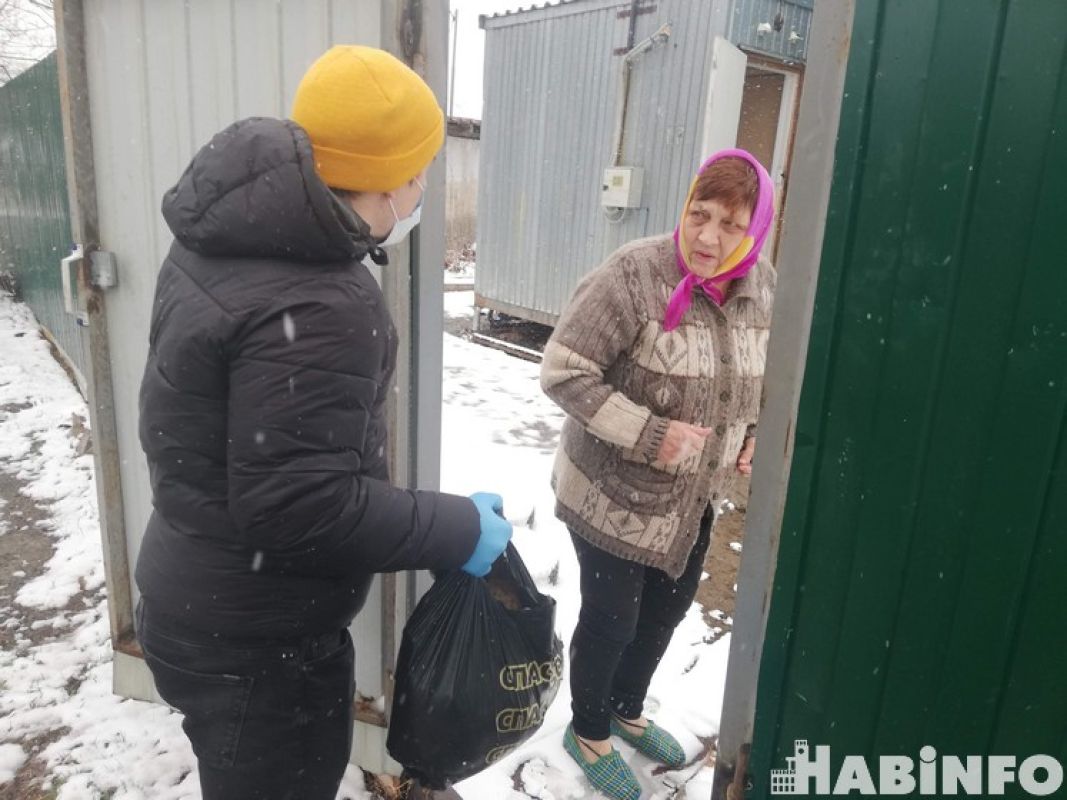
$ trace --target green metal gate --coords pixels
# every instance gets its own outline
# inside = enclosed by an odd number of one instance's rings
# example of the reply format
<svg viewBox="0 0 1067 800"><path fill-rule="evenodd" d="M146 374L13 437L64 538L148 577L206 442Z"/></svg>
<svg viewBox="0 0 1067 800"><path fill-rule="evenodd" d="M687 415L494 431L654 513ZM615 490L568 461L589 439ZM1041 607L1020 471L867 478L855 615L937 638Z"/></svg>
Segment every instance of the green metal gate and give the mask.
<svg viewBox="0 0 1067 800"><path fill-rule="evenodd" d="M67 189L56 53L54 53L0 88L0 269L14 274L23 298L69 359L85 374L85 368L81 333L75 317L65 312L59 262L73 247Z"/></svg>
<svg viewBox="0 0 1067 800"><path fill-rule="evenodd" d="M900 754L919 762L919 748L929 744L941 755L1052 755L1067 765L1067 189L1067 3L1059 0L867 0L857 3L825 240L757 698L749 797L769 797L771 769L785 768L797 739L832 747L832 777L846 754L865 756L877 782L878 756ZM1011 783L1004 796L1029 796Z"/></svg>

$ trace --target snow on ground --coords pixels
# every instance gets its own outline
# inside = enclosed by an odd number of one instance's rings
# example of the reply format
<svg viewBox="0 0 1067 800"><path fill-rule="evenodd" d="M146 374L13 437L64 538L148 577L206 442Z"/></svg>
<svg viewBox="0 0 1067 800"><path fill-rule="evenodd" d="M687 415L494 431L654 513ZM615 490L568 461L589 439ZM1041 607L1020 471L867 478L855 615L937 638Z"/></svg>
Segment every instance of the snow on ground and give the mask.
<svg viewBox="0 0 1067 800"><path fill-rule="evenodd" d="M86 800L90 798L194 798L199 795L190 748L182 736L178 717L163 707L120 699L111 693L111 655L100 538L91 455L77 456L70 430L74 414L89 418L84 402L50 352L27 308L0 294L0 433L0 470L17 478L24 492L46 512L45 524L38 526L52 537L55 551L40 575L23 584L15 599L20 609L0 609L3 618L13 622L30 613L37 621L14 632L14 646L0 652L0 786L7 782L29 755L26 745L44 745L39 757L48 764L43 790L55 792L56 800ZM15 521L9 518L1 536L9 536ZM51 626L53 636L41 636Z"/></svg>
<svg viewBox="0 0 1067 800"><path fill-rule="evenodd" d="M180 730L180 716L161 706L118 698L111 693L111 655L91 455L78 456L70 428L74 415L88 418L86 406L48 350L27 308L0 294L0 472L16 475L23 491L45 511L45 529L56 549L40 575L23 584L15 601L20 608L0 608L3 620L17 620L32 612L37 622L14 632L14 646L0 652L0 789L29 757L31 743L38 746L47 788L60 800L109 797L115 800L194 800L199 797L194 758ZM495 491L504 497L506 515L526 517L535 508L534 526L517 528L515 541L540 587L558 600L557 630L567 645L579 608L577 565L566 529L554 518L549 473L563 415L538 389L538 366L447 334L444 338L442 489L453 492ZM705 644L708 629L695 605L678 631L650 689L649 712L678 735L689 754L699 751L698 738L717 732L729 639ZM579 770L561 748L561 735L570 715L567 678L543 725L530 742L498 764L455 787L466 800L502 800L535 796L550 800L585 797L587 790ZM452 292L445 295L446 317L471 316L472 292ZM338 797L367 800L359 770L350 767ZM708 797L711 770L706 768L691 782L689 797ZM0 538L9 535L14 523L0 504ZM511 777L520 768L524 786L537 795L517 793Z"/></svg>
<svg viewBox="0 0 1067 800"><path fill-rule="evenodd" d="M0 785L12 780L16 774L16 770L23 764L26 758L26 754L21 745L13 743L0 745Z"/></svg>
<svg viewBox="0 0 1067 800"><path fill-rule="evenodd" d="M447 289L455 290L458 286L469 289L473 288L476 265L473 260L468 260L460 259L444 270L444 283Z"/></svg>
<svg viewBox="0 0 1067 800"><path fill-rule="evenodd" d="M465 289L473 289L474 285L476 268L476 253L477 247L476 243L473 243L459 251L447 251L446 256L444 274L444 281L445 291L461 291Z"/></svg>

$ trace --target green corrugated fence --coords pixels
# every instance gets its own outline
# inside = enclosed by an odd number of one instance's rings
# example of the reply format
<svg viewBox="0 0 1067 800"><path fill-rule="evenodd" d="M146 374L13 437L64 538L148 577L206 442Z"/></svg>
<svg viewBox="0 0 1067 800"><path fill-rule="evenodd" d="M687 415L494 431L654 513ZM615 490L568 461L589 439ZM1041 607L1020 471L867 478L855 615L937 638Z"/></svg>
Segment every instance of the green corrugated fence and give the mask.
<svg viewBox="0 0 1067 800"><path fill-rule="evenodd" d="M33 310L39 322L51 333L70 361L85 374L81 332L74 316L67 314L64 308L59 261L72 250L71 224L67 189L56 53L53 53L0 88L0 269L14 274L22 297Z"/></svg>
<svg viewBox="0 0 1067 800"><path fill-rule="evenodd" d="M857 3L831 200L757 702L750 797L769 797L771 769L784 769L798 739L831 747L834 779L845 755L863 755L876 773L879 756L903 754L918 764L920 747L930 745L941 756L1012 756L1017 768L1032 754L1050 754L1067 766L1067 120L1067 4L1060 0L873 0ZM1029 797L1013 778L1003 797ZM999 796L985 774L980 796Z"/></svg>

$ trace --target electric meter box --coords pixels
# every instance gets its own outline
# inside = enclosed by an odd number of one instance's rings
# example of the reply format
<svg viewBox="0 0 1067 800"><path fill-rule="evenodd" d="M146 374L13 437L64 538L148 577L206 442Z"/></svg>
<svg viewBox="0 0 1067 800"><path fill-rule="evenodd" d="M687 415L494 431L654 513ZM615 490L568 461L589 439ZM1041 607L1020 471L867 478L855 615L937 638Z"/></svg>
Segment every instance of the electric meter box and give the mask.
<svg viewBox="0 0 1067 800"><path fill-rule="evenodd" d="M611 167L605 169L602 188L601 205L605 207L626 208L638 208L641 204L643 177L643 169L636 167Z"/></svg>

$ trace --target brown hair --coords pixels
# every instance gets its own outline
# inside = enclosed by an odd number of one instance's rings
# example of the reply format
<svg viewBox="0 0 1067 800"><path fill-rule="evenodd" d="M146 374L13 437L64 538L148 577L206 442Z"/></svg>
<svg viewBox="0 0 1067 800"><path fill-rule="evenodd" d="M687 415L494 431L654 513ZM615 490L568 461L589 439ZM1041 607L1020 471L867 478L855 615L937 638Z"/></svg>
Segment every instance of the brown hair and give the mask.
<svg viewBox="0 0 1067 800"><path fill-rule="evenodd" d="M701 202L715 200L731 211L747 209L751 214L755 209L759 188L758 176L753 166L743 159L731 156L719 159L706 168L699 176L694 187L692 199Z"/></svg>

